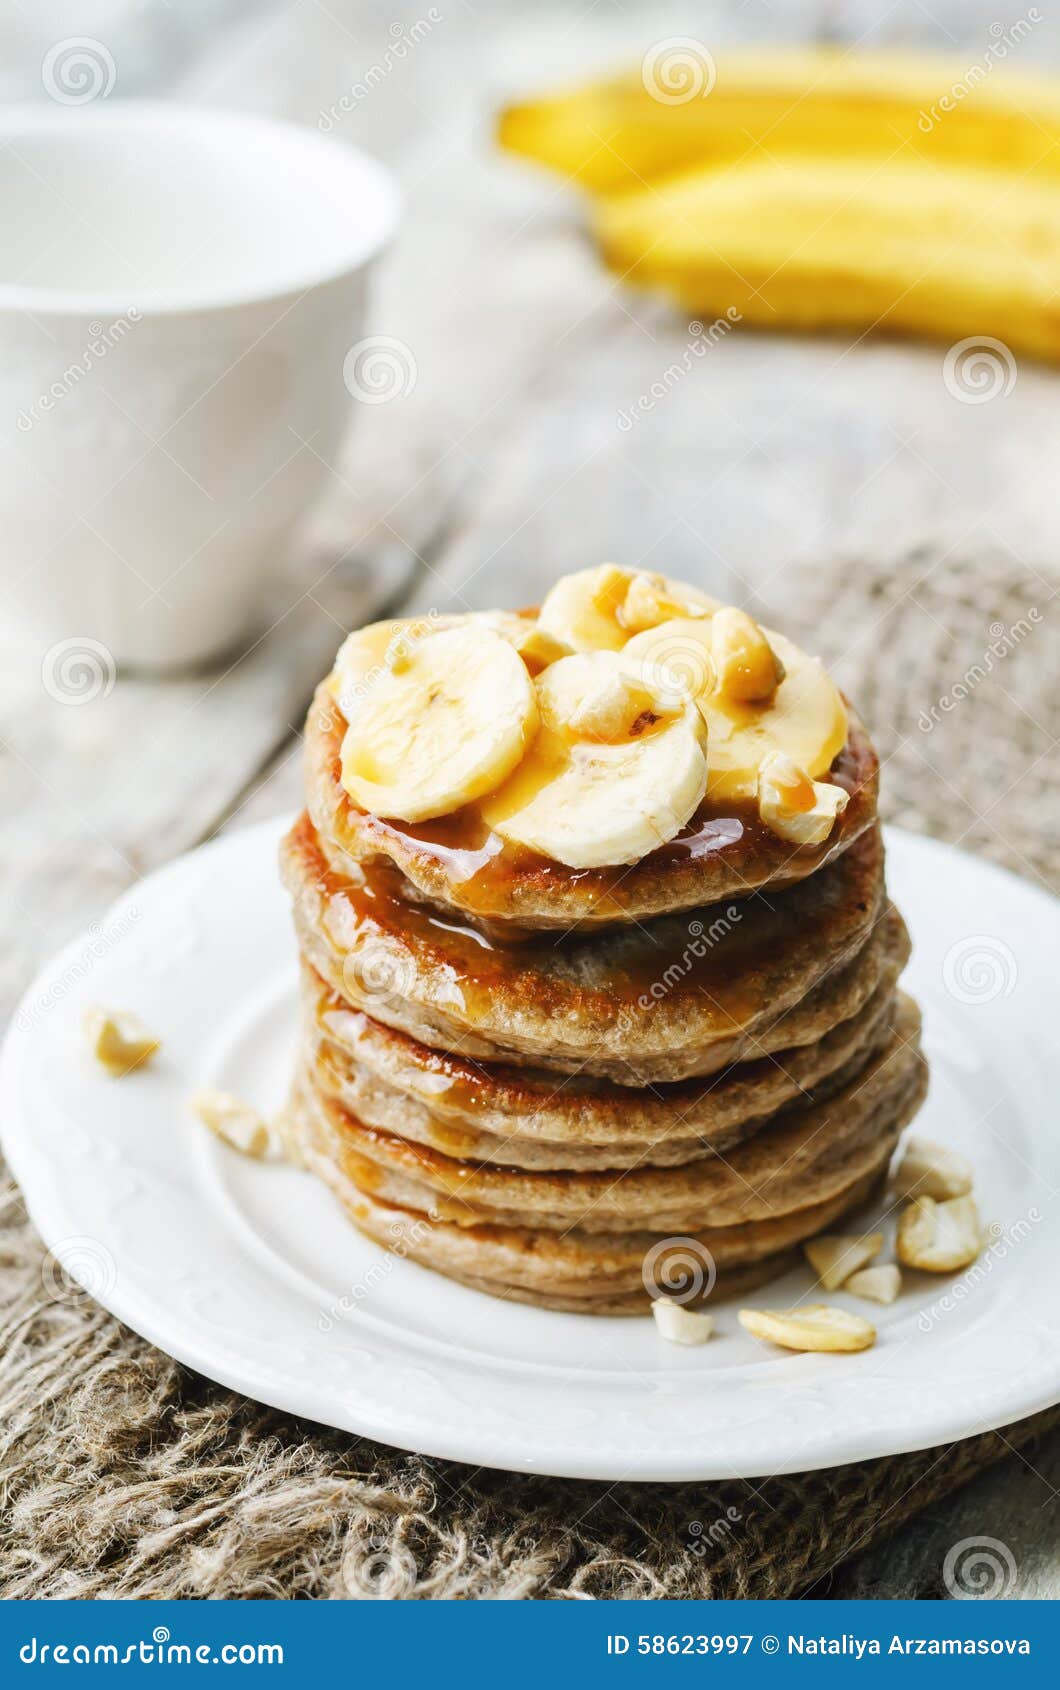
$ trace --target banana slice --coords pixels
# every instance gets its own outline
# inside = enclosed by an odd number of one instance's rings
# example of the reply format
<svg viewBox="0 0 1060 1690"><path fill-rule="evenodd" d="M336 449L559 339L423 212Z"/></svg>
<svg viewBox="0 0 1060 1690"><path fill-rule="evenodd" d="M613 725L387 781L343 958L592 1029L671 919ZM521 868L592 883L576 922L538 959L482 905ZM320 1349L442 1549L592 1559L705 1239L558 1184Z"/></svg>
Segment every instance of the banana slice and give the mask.
<svg viewBox="0 0 1060 1690"><path fill-rule="evenodd" d="M371 814L415 822L446 814L489 793L506 780L524 756L538 728L538 711L533 682L521 657L506 639L480 624L469 623L433 633L408 646L398 663L375 675L350 720L342 748L342 782L357 804Z"/></svg>
<svg viewBox="0 0 1060 1690"><path fill-rule="evenodd" d="M383 620L350 633L338 653L327 685L347 721L351 720L374 682L389 671L398 672L422 640L432 634L460 627L482 626L506 639L523 659L532 676L552 662L571 653L571 647L538 625L536 618L505 611L442 614L432 611L419 618Z"/></svg>
<svg viewBox="0 0 1060 1690"><path fill-rule="evenodd" d="M677 616L685 617L712 613L718 603L692 586L650 572L626 570L612 564L606 564L559 578L547 595L538 616L539 625L578 652L621 649L633 634Z"/></svg>
<svg viewBox="0 0 1060 1690"><path fill-rule="evenodd" d="M419 618L382 620L349 633L338 653L327 685L348 723L360 707L375 682L406 660L424 639L459 623L464 619L456 615L441 615L432 611Z"/></svg>
<svg viewBox="0 0 1060 1690"><path fill-rule="evenodd" d="M821 664L779 634L764 628L769 646L783 666L784 675L768 704L740 701L723 692L717 684L714 656L713 617L674 619L635 636L623 647L622 658L668 687L682 686L694 697L708 724L710 737L708 797L718 800L752 800L756 797L759 767L770 752L783 751L813 778L825 774L847 739L847 718L842 699Z"/></svg>
<svg viewBox="0 0 1060 1690"><path fill-rule="evenodd" d="M676 834L697 808L705 791L707 728L691 700L629 670L621 654L596 650L562 659L546 669L537 684L542 727L529 755L510 780L482 805L483 818L501 837L577 869L635 862Z"/></svg>

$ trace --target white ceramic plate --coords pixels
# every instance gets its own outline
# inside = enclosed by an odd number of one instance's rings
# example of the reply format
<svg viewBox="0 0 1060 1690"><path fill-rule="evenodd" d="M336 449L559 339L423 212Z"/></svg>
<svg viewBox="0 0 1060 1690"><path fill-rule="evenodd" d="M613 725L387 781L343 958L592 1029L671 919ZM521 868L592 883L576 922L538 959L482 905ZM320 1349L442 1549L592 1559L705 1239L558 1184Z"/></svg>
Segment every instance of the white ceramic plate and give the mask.
<svg viewBox="0 0 1060 1690"><path fill-rule="evenodd" d="M945 847L895 831L889 836L889 883L916 940L906 982L924 1006L933 1083L916 1129L972 1157L984 1219L1001 1229L982 1259L962 1276L909 1276L900 1302L886 1310L838 1292L829 1300L870 1315L880 1328L876 1348L856 1356L796 1356L759 1345L739 1328L734 1305L720 1305L716 1338L697 1350L666 1344L648 1319L593 1319L498 1302L388 1254L353 1230L328 1192L303 1171L249 1162L216 1143L188 1113L186 1097L197 1085L223 1085L271 1111L284 1097L294 1044L296 970L291 922L275 868L280 823L237 833L177 861L132 889L105 920L53 960L27 993L6 1040L0 1072L4 1148L51 1254L44 1271L52 1295L92 1295L138 1332L184 1363L267 1404L402 1447L477 1464L589 1478L678 1480L795 1471L920 1448L999 1426L1060 1400L1060 1234L1055 1223L1060 1176L1055 981L1060 944L1060 906L1018 879ZM136 1009L165 1042L153 1067L115 1082L96 1069L80 1038L80 1012L89 1002ZM770 1307L807 1295L811 1278L801 1270L749 1299Z"/></svg>

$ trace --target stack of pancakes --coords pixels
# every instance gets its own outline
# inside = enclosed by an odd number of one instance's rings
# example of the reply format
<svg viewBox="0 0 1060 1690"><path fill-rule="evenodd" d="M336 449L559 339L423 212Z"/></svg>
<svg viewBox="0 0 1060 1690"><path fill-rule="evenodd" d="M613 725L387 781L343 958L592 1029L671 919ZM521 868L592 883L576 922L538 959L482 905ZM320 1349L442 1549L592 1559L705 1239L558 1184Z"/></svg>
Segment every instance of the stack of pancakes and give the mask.
<svg viewBox="0 0 1060 1690"><path fill-rule="evenodd" d="M384 820L356 808L342 784L340 755L346 724L328 685L321 686L307 721L307 809L283 843L283 875L293 900L302 967L304 1021L291 1118L301 1160L331 1186L357 1226L392 1250L483 1291L553 1308L603 1314L647 1313L656 1293L729 1295L788 1268L803 1241L853 1215L873 1193L926 1086L917 1008L896 986L910 947L903 920L887 899L876 809L877 757L853 712L847 743L827 774L850 798L824 846L795 848L762 825L753 807L705 802L677 837L631 867L575 871L505 846L469 814L418 826Z"/></svg>

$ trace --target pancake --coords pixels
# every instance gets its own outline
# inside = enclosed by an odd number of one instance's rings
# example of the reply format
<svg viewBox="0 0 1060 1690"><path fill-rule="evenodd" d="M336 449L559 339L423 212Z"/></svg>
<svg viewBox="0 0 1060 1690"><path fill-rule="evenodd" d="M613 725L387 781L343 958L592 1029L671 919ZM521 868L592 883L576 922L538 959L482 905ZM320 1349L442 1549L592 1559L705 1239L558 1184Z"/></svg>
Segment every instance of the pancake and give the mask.
<svg viewBox="0 0 1060 1690"><path fill-rule="evenodd" d="M304 1071L319 1092L345 1108L363 1124L408 1140L459 1161L533 1171L605 1171L648 1164L654 1167L674 1167L722 1154L728 1154L768 1123L772 1115L763 1113L732 1128L724 1145L713 1145L701 1137L684 1135L679 1117L666 1120L669 1134L638 1140L616 1138L600 1145L519 1138L515 1127L504 1137L466 1128L452 1129L400 1092L384 1092L330 1043L308 1035L303 1044ZM822 1102L849 1083L891 1039L896 1009L894 991L873 999L873 1023L847 1061L798 1097L805 1102ZM582 1093L585 1103L592 1103L592 1093Z"/></svg>
<svg viewBox="0 0 1060 1690"><path fill-rule="evenodd" d="M847 850L876 820L878 757L859 718L849 709L849 738L825 778L848 791L850 802L823 845L797 848L762 824L753 805L704 802L677 838L633 864L581 871L506 845L485 825L474 806L419 825L385 820L359 810L340 782L341 746L347 723L323 682L308 713L305 738L306 804L333 869L348 876L355 864L386 864L400 873L405 897L464 912L487 924L514 924L523 931L607 926L645 920L747 895L759 888L789 886L812 876Z"/></svg>
<svg viewBox="0 0 1060 1690"><path fill-rule="evenodd" d="M597 1314L649 1314L653 1253L671 1241L645 1230L605 1233L572 1229L564 1233L490 1224L463 1226L433 1218L430 1213L387 1201L376 1192L361 1189L339 1166L318 1116L297 1097L292 1100L292 1125L302 1163L330 1187L358 1228L396 1254L491 1294L550 1308ZM885 1172L893 1142L888 1136L874 1171L831 1199L780 1218L701 1232L692 1237L693 1271L717 1270L710 1301L741 1293L795 1265L797 1244L852 1214L867 1202Z"/></svg>
<svg viewBox="0 0 1060 1690"><path fill-rule="evenodd" d="M347 1005L308 965L303 968L304 1053L314 1063L326 1052L335 1097L368 1125L395 1132L462 1159L503 1162L526 1168L602 1168L632 1165L650 1149L654 1165L678 1164L739 1142L772 1113L801 1095L825 1096L890 1036L895 982L909 955L908 934L892 907L869 940L860 966L868 970L879 957L878 983L865 1004L810 1044L735 1065L708 1079L633 1088L581 1075L561 1076L538 1069L477 1062L459 1054L439 1052Z"/></svg>
<svg viewBox="0 0 1060 1690"><path fill-rule="evenodd" d="M303 815L284 841L281 859L303 954L323 978L350 1003L430 1046L493 1060L537 1063L562 1072L582 1072L640 1086L718 1072L735 1061L813 1042L822 1030L859 1008L875 989L877 977L858 979L857 962L884 911L882 841L873 827L827 867L777 897L759 893L736 904L557 942L545 937L503 948L476 930L408 903L397 890L392 871L361 868L357 878L339 875L329 866L309 818Z"/></svg>
<svg viewBox="0 0 1060 1690"><path fill-rule="evenodd" d="M643 1166L594 1172L540 1171L460 1161L432 1149L365 1125L303 1073L304 1105L318 1113L320 1130L346 1174L360 1187L401 1206L432 1210L440 1219L464 1226L480 1223L597 1232L629 1225L659 1233L694 1231L774 1218L832 1198L878 1165L882 1147L896 1143L899 1132L923 1097L927 1072L918 1048L919 1014L911 999L901 998L891 1039L844 1087L824 1102L795 1106L775 1116L764 1130L723 1156L715 1155L678 1167Z"/></svg>

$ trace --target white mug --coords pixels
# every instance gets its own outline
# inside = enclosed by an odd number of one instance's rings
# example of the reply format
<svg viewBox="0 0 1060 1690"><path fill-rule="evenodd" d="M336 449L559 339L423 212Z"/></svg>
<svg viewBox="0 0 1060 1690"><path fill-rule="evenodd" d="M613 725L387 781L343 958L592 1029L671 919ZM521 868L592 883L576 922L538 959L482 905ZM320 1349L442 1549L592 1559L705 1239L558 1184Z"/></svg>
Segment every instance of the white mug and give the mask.
<svg viewBox="0 0 1060 1690"><path fill-rule="evenodd" d="M307 129L253 117L159 104L99 103L80 110L17 106L0 115L0 594L48 635L101 641L117 664L160 669L207 661L231 649L261 625L269 575L332 465L354 407L364 331L367 275L398 222L399 195L387 171L364 155Z"/></svg>

